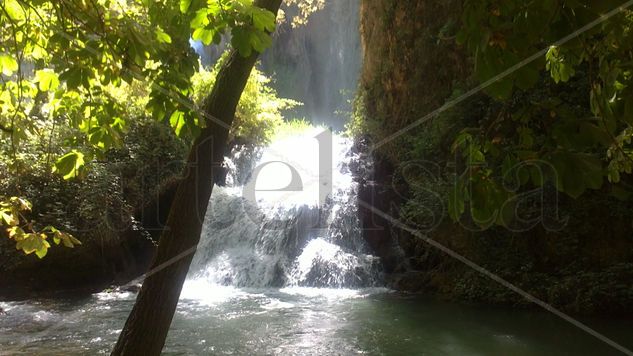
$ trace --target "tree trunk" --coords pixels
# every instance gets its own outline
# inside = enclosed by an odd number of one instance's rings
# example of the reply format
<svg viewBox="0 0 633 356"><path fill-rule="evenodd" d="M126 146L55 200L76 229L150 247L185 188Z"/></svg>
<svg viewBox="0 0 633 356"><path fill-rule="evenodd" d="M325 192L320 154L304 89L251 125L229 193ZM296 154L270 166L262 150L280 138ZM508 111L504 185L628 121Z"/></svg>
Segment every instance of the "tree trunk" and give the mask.
<svg viewBox="0 0 633 356"><path fill-rule="evenodd" d="M187 166L171 207L165 230L162 235L152 267L146 277L139 295L113 350L111 355L159 355L162 350L192 258L200 238L202 226L213 187L214 170L220 167L223 161L228 132L234 117L236 108L250 73L257 59L257 52L248 57L242 57L234 50L219 72L211 94L206 98L203 108L205 113L222 123L207 119L207 126L195 141L189 154ZM257 0L256 5L276 13L282 0Z"/></svg>

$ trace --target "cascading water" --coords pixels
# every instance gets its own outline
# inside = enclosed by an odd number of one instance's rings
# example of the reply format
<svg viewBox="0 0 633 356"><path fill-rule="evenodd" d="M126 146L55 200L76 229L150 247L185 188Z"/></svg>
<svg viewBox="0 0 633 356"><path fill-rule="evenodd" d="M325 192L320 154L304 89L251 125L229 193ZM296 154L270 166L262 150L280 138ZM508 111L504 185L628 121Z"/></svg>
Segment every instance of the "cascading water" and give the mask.
<svg viewBox="0 0 633 356"><path fill-rule="evenodd" d="M323 129L314 128L300 135L279 139L265 149L245 186L216 187L210 201L201 239L182 295L190 295L193 288L216 286L252 287L256 288L297 286L304 287L356 288L376 286L380 279L379 260L369 254L362 238L356 208L356 185L347 166L353 158L350 152L351 141ZM230 172L232 176L244 175L238 172Z"/></svg>

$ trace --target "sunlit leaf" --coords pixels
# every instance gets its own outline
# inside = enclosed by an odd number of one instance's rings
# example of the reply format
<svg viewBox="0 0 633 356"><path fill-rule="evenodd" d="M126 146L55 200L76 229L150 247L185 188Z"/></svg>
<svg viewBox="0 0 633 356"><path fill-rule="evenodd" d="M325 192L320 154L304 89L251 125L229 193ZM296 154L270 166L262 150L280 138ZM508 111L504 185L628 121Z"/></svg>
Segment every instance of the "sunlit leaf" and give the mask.
<svg viewBox="0 0 633 356"><path fill-rule="evenodd" d="M171 37L160 28L157 28L156 31L155 30L157 40L162 43L172 43L172 41Z"/></svg>
<svg viewBox="0 0 633 356"><path fill-rule="evenodd" d="M0 55L0 70L4 75L9 76L11 75L19 69L18 63L15 59L8 55Z"/></svg>
<svg viewBox="0 0 633 356"><path fill-rule="evenodd" d="M42 91L53 91L57 89L60 83L59 79L57 74L50 70L38 70L36 73L36 77L39 84L39 89Z"/></svg>
<svg viewBox="0 0 633 356"><path fill-rule="evenodd" d="M53 171L63 175L63 178L67 180L78 176L80 171L83 167L85 163L84 158L84 154L76 150L72 150L71 152L59 158L55 164Z"/></svg>
<svg viewBox="0 0 633 356"><path fill-rule="evenodd" d="M179 8L182 13L187 13L191 4L191 1L193 0L180 0L180 4Z"/></svg>
<svg viewBox="0 0 633 356"><path fill-rule="evenodd" d="M184 113L181 111L175 111L170 117L170 124L174 130L177 136L180 136L183 128L184 127L186 122L185 121Z"/></svg>
<svg viewBox="0 0 633 356"><path fill-rule="evenodd" d="M21 21L25 19L25 15L24 11L22 7L17 0L3 0L3 7L6 11L7 13L9 18L15 21Z"/></svg>
<svg viewBox="0 0 633 356"><path fill-rule="evenodd" d="M21 250L26 254L30 254L35 252L37 256L41 259L47 254L48 248L50 248L50 244L46 240L47 236L42 233L26 233L24 237L18 240L16 244L16 249Z"/></svg>

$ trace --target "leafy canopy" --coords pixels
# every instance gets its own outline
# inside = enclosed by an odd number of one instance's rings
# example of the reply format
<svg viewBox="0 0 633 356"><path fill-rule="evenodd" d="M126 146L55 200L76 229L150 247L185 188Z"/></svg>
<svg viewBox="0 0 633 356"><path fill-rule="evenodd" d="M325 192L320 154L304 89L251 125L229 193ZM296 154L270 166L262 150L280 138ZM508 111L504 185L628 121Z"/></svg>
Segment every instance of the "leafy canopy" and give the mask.
<svg viewBox="0 0 633 356"><path fill-rule="evenodd" d="M624 8L613 16L581 33L575 32L623 4L623 0L537 0L528 2L488 0L467 0L457 41L465 45L475 60L475 76L482 83L494 79L526 58L547 48L547 53L485 88L486 93L497 101L499 107L481 126L467 129L457 136L452 150L460 155L466 168L457 178L455 187L449 198L449 212L456 221L468 210L478 225L489 226L493 224L508 225L511 221L519 192L531 186L540 187L548 183L575 199L588 190L604 188L607 181L610 193L626 200L633 188L621 176L633 172L633 147L631 143L633 131L633 11ZM579 34L565 42L559 41L572 33Z"/></svg>
<svg viewBox="0 0 633 356"><path fill-rule="evenodd" d="M271 42L270 33L275 29L275 16L270 12L255 6L252 0L177 0L0 0L0 130L3 137L0 148L8 169L17 174L28 165L26 142L38 139L43 142L53 140L56 125L63 126L66 152L54 157L53 171L68 179L83 176L87 162L104 157L109 149L121 146L131 120L138 116L138 111L149 112L155 119L168 121L178 134L186 133L192 137L212 118L205 118L192 98L194 93L192 78L199 70L199 61L189 42L192 38L208 44L219 41L221 35L230 33L233 46L244 56L263 51ZM80 242L69 235L50 226L38 231L24 215L31 209L27 200L16 197L2 199L2 225L7 225L9 237L16 240L18 249L44 257L49 246L48 239L70 247ZM136 90L145 107L120 100L122 91Z"/></svg>

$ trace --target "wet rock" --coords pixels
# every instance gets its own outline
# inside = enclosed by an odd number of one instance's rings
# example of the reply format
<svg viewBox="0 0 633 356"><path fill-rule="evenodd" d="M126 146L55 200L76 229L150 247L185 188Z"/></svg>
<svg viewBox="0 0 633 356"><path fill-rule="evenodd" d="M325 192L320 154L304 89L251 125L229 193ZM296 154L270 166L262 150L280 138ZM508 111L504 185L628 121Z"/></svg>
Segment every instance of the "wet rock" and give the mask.
<svg viewBox="0 0 633 356"><path fill-rule="evenodd" d="M400 204L401 199L391 183L394 167L385 159L370 151L370 141L366 138L360 138L355 141L353 152L358 155L358 164L349 167L355 179L359 184L358 193L358 211L363 237L369 246L373 254L381 258L385 272L390 273L394 272L402 259L402 254L397 243L397 231L393 231L390 222L383 217L381 213L385 213L396 216L393 211L393 206Z"/></svg>
<svg viewBox="0 0 633 356"><path fill-rule="evenodd" d="M118 291L123 292L138 293L140 290L142 286L142 284L140 283L135 283L133 284L132 284L121 286L117 288Z"/></svg>

